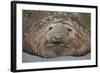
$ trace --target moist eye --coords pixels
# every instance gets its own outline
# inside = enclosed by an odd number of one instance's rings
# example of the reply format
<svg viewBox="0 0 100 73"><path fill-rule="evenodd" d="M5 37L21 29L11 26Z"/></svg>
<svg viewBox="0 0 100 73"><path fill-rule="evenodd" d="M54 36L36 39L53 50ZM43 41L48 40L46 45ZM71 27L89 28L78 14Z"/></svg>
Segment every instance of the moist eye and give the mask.
<svg viewBox="0 0 100 73"><path fill-rule="evenodd" d="M68 28L68 31L72 31L72 29Z"/></svg>
<svg viewBox="0 0 100 73"><path fill-rule="evenodd" d="M49 31L50 30L54 27L49 27Z"/></svg>

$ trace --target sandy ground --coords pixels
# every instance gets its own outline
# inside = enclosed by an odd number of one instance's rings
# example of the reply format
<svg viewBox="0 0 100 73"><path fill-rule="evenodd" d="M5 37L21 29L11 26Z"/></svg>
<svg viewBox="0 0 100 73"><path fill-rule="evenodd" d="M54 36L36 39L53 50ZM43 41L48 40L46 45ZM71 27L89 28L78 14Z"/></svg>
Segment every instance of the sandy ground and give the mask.
<svg viewBox="0 0 100 73"><path fill-rule="evenodd" d="M67 56L65 56L53 58L46 59L48 58L42 58L37 56L31 55L27 53L23 52L22 55L22 61L23 63L34 62L42 62L55 61L63 61L76 60L82 60L91 59L91 57L90 53L87 54L83 56L79 57Z"/></svg>

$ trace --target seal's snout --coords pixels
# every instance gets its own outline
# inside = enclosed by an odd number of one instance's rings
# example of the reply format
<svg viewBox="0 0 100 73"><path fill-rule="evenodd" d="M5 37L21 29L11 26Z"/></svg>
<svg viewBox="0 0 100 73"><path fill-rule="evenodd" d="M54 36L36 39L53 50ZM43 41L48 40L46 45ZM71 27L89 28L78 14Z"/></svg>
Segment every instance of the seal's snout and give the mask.
<svg viewBox="0 0 100 73"><path fill-rule="evenodd" d="M61 41L62 37L60 36L53 36L54 41L52 42L55 44L59 44Z"/></svg>
<svg viewBox="0 0 100 73"><path fill-rule="evenodd" d="M61 37L53 36L54 41L51 43L58 44L61 42Z"/></svg>

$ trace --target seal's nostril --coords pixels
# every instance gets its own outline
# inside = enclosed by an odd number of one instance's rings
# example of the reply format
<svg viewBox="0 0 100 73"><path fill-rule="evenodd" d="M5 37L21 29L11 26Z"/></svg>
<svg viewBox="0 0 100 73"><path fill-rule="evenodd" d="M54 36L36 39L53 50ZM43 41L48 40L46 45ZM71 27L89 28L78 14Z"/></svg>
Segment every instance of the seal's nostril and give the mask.
<svg viewBox="0 0 100 73"><path fill-rule="evenodd" d="M56 39L57 39L54 35L53 37Z"/></svg>
<svg viewBox="0 0 100 73"><path fill-rule="evenodd" d="M52 37L56 40L60 40L61 38L62 37L54 36Z"/></svg>

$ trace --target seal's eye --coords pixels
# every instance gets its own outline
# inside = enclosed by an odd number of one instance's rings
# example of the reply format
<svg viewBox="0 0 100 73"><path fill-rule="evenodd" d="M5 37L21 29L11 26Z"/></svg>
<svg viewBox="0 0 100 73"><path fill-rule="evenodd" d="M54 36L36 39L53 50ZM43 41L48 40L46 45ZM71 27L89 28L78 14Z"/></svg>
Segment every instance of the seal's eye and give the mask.
<svg viewBox="0 0 100 73"><path fill-rule="evenodd" d="M68 28L68 31L72 31L72 29Z"/></svg>
<svg viewBox="0 0 100 73"><path fill-rule="evenodd" d="M49 31L50 30L54 27L49 27Z"/></svg>

